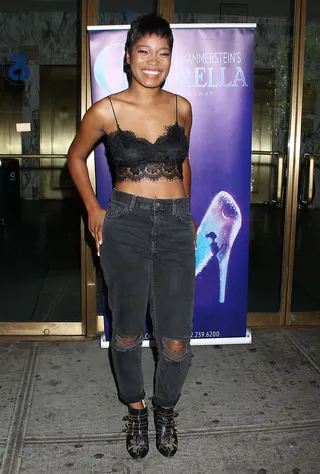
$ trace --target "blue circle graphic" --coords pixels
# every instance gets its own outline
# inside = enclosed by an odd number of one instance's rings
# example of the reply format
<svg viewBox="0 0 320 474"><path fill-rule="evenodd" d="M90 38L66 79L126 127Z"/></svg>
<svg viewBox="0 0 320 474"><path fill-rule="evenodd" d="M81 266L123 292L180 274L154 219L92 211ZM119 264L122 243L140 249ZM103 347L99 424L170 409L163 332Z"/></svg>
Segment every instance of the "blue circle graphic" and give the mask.
<svg viewBox="0 0 320 474"><path fill-rule="evenodd" d="M123 71L123 64L125 45L121 43L114 43L107 46L100 51L96 59L94 66L94 77L100 88L104 90L108 94L112 94L124 89L127 87L127 79L125 74Z"/></svg>

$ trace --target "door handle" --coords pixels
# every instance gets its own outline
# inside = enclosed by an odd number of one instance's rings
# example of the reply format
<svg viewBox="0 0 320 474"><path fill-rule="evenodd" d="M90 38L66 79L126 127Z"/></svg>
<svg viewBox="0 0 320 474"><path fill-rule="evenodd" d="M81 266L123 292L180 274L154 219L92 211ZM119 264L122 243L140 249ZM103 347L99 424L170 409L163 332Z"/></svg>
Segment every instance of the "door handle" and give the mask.
<svg viewBox="0 0 320 474"><path fill-rule="evenodd" d="M272 155L276 157L278 161L277 174L275 182L275 187L276 191L275 196L272 200L273 205L274 204L279 204L282 202L283 196L283 184L285 168L285 157L282 153L278 152L274 152Z"/></svg>
<svg viewBox="0 0 320 474"><path fill-rule="evenodd" d="M312 204L311 203L313 199L314 183L314 170L315 158L313 154L312 153L309 157L309 173L308 192L308 204Z"/></svg>
<svg viewBox="0 0 320 474"><path fill-rule="evenodd" d="M278 204L282 201L283 191L283 186L284 166L284 157L283 155L279 153L278 156L278 166L277 183L277 187L276 198L275 203Z"/></svg>
<svg viewBox="0 0 320 474"><path fill-rule="evenodd" d="M273 189L277 189L275 194L272 190L272 195L276 194L270 198L273 204L277 204L281 203L283 195L283 184L285 168L285 157L281 152L266 151L254 150L251 155L257 155L275 157L278 159L277 176L272 179ZM272 166L271 162L269 166Z"/></svg>
<svg viewBox="0 0 320 474"><path fill-rule="evenodd" d="M302 164L300 172L301 176L300 175L299 197L299 201L302 205L307 206L311 204L313 200L314 186L314 172L315 158L314 154L305 153L303 157ZM308 165L308 179L306 193L304 191L304 181L305 175L304 173L307 168ZM305 194L307 195L305 199Z"/></svg>

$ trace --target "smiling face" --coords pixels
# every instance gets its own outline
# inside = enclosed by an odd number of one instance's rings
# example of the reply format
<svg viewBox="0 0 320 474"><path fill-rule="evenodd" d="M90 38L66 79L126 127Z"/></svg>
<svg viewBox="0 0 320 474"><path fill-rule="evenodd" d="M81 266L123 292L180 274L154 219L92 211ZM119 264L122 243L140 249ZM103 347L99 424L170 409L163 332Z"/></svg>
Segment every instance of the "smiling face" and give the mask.
<svg viewBox="0 0 320 474"><path fill-rule="evenodd" d="M147 88L158 88L165 80L169 73L171 62L171 52L169 46L169 42L167 38L162 38L153 34L139 39L132 47L131 52L126 52L126 59L130 67L132 75L132 80Z"/></svg>

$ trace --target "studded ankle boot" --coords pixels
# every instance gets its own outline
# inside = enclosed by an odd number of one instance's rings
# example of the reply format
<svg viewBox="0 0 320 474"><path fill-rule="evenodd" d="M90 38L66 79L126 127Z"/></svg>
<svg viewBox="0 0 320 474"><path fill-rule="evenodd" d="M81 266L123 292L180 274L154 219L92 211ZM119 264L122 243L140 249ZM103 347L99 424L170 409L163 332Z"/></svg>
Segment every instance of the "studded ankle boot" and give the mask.
<svg viewBox="0 0 320 474"><path fill-rule="evenodd" d="M168 457L172 457L175 455L178 448L178 442L175 422L174 418L179 415L174 411L173 407L167 409L160 406L156 406L154 410L155 425L156 433L156 446L158 450L163 456Z"/></svg>
<svg viewBox="0 0 320 474"><path fill-rule="evenodd" d="M149 450L148 431L148 411L147 407L140 409L134 409L129 406L128 409L128 414L122 420L127 421L126 428L127 428L126 437L126 447L128 452L132 458L137 459L143 458L147 455Z"/></svg>

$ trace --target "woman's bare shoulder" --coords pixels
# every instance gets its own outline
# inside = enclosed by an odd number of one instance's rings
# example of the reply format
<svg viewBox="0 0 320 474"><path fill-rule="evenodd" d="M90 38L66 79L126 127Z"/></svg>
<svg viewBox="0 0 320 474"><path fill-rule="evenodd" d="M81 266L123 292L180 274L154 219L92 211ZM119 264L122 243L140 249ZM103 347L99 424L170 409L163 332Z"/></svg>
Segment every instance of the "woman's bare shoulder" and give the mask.
<svg viewBox="0 0 320 474"><path fill-rule="evenodd" d="M178 100L178 104L179 110L183 115L187 115L191 113L192 109L191 103L184 97L180 95L177 94Z"/></svg>
<svg viewBox="0 0 320 474"><path fill-rule="evenodd" d="M113 103L119 103L117 104L124 103L130 101L127 93L128 89L112 94L107 97L106 98L110 104L110 99L112 102Z"/></svg>
<svg viewBox="0 0 320 474"><path fill-rule="evenodd" d="M184 97L178 94L172 93L167 91L163 91L164 94L166 94L167 98L172 101L172 102L177 100L178 102L179 113L180 112L182 112L183 116L184 114L188 115L191 111L191 107L192 109L190 102Z"/></svg>
<svg viewBox="0 0 320 474"><path fill-rule="evenodd" d="M110 102L107 97L105 97L96 102L88 109L87 114L90 113L90 115L94 115L94 116L98 117L102 115L108 114L108 111L112 109L111 108Z"/></svg>
<svg viewBox="0 0 320 474"><path fill-rule="evenodd" d="M112 107L116 104L124 101L123 100L122 93L116 93L118 94L113 94L109 96L104 97L95 103L88 109L87 114L94 120L101 122L106 133L107 133L114 129L115 120L114 113Z"/></svg>

